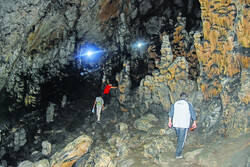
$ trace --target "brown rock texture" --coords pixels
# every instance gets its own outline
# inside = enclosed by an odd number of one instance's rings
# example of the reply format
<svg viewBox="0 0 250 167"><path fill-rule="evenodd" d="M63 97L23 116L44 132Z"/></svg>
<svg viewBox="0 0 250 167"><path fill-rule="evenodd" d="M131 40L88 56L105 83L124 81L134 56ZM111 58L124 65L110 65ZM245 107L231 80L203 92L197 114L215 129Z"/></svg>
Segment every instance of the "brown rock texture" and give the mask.
<svg viewBox="0 0 250 167"><path fill-rule="evenodd" d="M197 81L206 101L210 101L213 97L217 97L221 98L222 107L223 111L221 116L219 133L226 135L224 136L236 137L241 134L248 133L249 103L249 69L250 59L249 55L250 45L250 33L249 29L250 25L250 16L249 18L250 11L248 7L249 5L249 1L223 0L210 0L208 1L200 0L202 14L203 28L203 33L196 32L194 36L196 51L199 61L201 74Z"/></svg>
<svg viewBox="0 0 250 167"><path fill-rule="evenodd" d="M238 92L238 96L240 100L240 101L246 104L249 104L250 102L250 81L249 83L250 77L250 71L248 70L243 70L241 76L241 89L239 93Z"/></svg>
<svg viewBox="0 0 250 167"><path fill-rule="evenodd" d="M35 54L36 53L45 53L55 47L53 46L64 38L65 38L65 36L64 31L66 27L62 24L65 22L64 18L59 16L61 14L59 14L51 17L51 20L45 21L43 22L35 28L34 32L31 32L28 37L27 42L27 52L31 55ZM50 24L54 24L54 27L52 28L48 25L52 25ZM57 19L60 18L60 20Z"/></svg>
<svg viewBox="0 0 250 167"><path fill-rule="evenodd" d="M118 100L121 106L122 107L120 107L122 111L127 112L128 110L128 102L130 102L130 90L131 86L130 71L130 63L129 61L125 61L123 65L123 70L116 76L116 80L118 83Z"/></svg>
<svg viewBox="0 0 250 167"><path fill-rule="evenodd" d="M148 73L152 73L152 72L155 68L155 63L156 65L159 60L158 58L157 60L158 54L156 52L156 46L152 44L151 44L148 49L149 58L148 69Z"/></svg>
<svg viewBox="0 0 250 167"><path fill-rule="evenodd" d="M186 53L185 54L185 50L187 47L187 41L186 37L188 36L186 29L185 31L186 18L180 17L180 15L177 19L178 21L176 25L175 26L175 32L173 34L173 48L174 60L177 57L185 57Z"/></svg>
<svg viewBox="0 0 250 167"><path fill-rule="evenodd" d="M50 162L52 167L71 167L82 155L86 154L91 145L93 141L92 141L91 137L85 135L81 135L83 136L80 136L72 142L68 144L65 148L58 152L54 154L51 158Z"/></svg>
<svg viewBox="0 0 250 167"><path fill-rule="evenodd" d="M184 17L178 16L177 18L177 22L175 25L175 27L173 35L173 40L171 43L172 48L173 52L173 57L174 61L177 57L185 57L186 61L187 60L189 68L189 78L196 79L196 78L199 74L199 63L198 58L195 51L194 47L190 48L190 43L192 42L191 37L186 30L186 18Z"/></svg>
<svg viewBox="0 0 250 167"><path fill-rule="evenodd" d="M88 160L87 160L85 165L83 166L90 167L94 166L97 167L115 167L115 166L112 160L114 157L114 155L107 150L103 148L99 147L96 147L90 154L90 156ZM94 161L94 165L93 163Z"/></svg>
<svg viewBox="0 0 250 167"><path fill-rule="evenodd" d="M173 62L173 54L171 48L170 41L169 43L169 38L166 34L163 38L163 41L161 49L161 60L157 66L160 69L155 69L152 76L147 75L142 81L139 89L139 93L141 101L145 101L145 104L148 109L151 104L158 104L162 105L165 111L170 111L170 105L176 101L179 97L179 94L184 91L189 93L195 89L194 82L188 79L188 64L184 57L177 57Z"/></svg>
<svg viewBox="0 0 250 167"><path fill-rule="evenodd" d="M250 109L249 104L250 95L249 88L249 81L250 77L249 73L249 69L244 69L241 73L240 77L228 78L223 78L222 83L222 90L221 95L223 110L221 124L225 127L221 129L221 132L233 137L236 137L241 134L244 134L249 132L249 127L248 125Z"/></svg>
<svg viewBox="0 0 250 167"><path fill-rule="evenodd" d="M250 3L246 1L226 0L210 0L208 1L200 0L201 8L202 12L203 30L203 34L195 33L195 44L196 50L200 64L202 65L201 70L200 86L206 100L219 95L221 91L221 76L227 76L231 77L245 69L249 67L250 59L248 56L248 52L250 45L250 33L249 29L250 25L250 16L249 18L250 11L247 7ZM241 51L245 49L247 51Z"/></svg>
<svg viewBox="0 0 250 167"><path fill-rule="evenodd" d="M101 7L101 9L99 15L100 21L103 22L109 21L110 19L114 19L118 17L119 13L120 13L119 8L121 5L122 1L118 0L118 1L107 0L109 1L102 1L104 2L100 5Z"/></svg>

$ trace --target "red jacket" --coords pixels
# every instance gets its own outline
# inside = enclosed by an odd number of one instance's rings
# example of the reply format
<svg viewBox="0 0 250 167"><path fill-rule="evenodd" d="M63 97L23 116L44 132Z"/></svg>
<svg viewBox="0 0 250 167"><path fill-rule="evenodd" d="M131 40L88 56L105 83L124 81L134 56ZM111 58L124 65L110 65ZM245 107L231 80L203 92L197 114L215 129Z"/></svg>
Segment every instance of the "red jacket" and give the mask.
<svg viewBox="0 0 250 167"><path fill-rule="evenodd" d="M110 85L106 85L105 89L104 90L103 94L109 94L111 87Z"/></svg>

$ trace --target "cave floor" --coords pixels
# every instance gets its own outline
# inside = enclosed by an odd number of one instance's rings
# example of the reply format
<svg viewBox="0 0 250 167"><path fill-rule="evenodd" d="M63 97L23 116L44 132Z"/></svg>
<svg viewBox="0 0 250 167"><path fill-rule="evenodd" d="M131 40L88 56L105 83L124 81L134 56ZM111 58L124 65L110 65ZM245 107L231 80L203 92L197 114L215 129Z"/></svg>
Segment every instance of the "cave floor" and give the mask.
<svg viewBox="0 0 250 167"><path fill-rule="evenodd" d="M237 164L249 153L250 143L249 144L250 134L244 136L239 139L223 140L211 143L206 143L206 145L198 146L193 143L186 143L183 153L184 157L183 159L175 159L173 156L175 150L170 150L170 152L164 152L160 153L157 162L147 158L143 154L143 147L136 147L132 146L127 154L121 158L117 159L120 163L124 162L127 167L130 162L133 167L153 167L157 166L162 167L201 167L205 165L214 164L214 166L225 166L220 164ZM67 144L71 142L79 136L86 133L94 138L93 147L98 146L105 148L109 147L108 139L105 135L105 133L113 131L117 121L116 117L104 118L106 114L111 116L114 111L114 106L107 107L100 126L95 122L95 118L91 111L94 100L94 96L90 96L93 98L81 98L69 104L64 110L60 112L60 116L57 116L52 124L46 127L40 137L40 141L49 141L52 145L52 151L50 155L52 155L57 151L63 149ZM44 158L49 158L49 156L43 156L41 153L41 143L37 142L34 146L35 140L31 142L30 146L25 148L33 147L33 148L29 155L16 155L17 159L16 161L20 162L28 159L34 162ZM163 119L160 119L156 126L164 126L165 123ZM176 137L172 135L172 141L176 147ZM200 149L205 150L197 156L196 152ZM133 120L130 120L128 124L131 128ZM26 149L20 151L15 154L19 154ZM105 121L110 122L105 124Z"/></svg>
<svg viewBox="0 0 250 167"><path fill-rule="evenodd" d="M56 143L54 150L59 150L65 147L65 145L86 132L85 118L90 118L91 122L87 122L88 126L91 126L92 134L96 133L95 129L100 128L102 129L98 137L97 141L94 141L93 145L102 146L104 149L109 147L107 140L102 133L109 131L113 131L115 123L107 124L107 127L103 128L97 126L102 126L95 123L95 116L91 113L91 109L93 100L85 99L81 99L70 104L67 110L65 110L63 115L55 121L56 123L50 128L54 130L47 134L46 138L53 142L51 143ZM157 166L161 167L165 166L178 167L182 166L189 167L193 166L200 167L197 163L184 158L182 159L174 159L173 155L169 155L169 153L163 153L160 155L162 159L160 163L156 163L150 159L145 158L143 154L143 147L140 147L133 149L121 160L128 161L133 161L133 167L153 167ZM186 146L185 151L194 149L194 146ZM112 106L105 110L110 110L112 113ZM164 124L162 121L157 124ZM176 144L176 140L172 141ZM169 157L165 159L164 156ZM170 153L173 154L173 152Z"/></svg>
<svg viewBox="0 0 250 167"><path fill-rule="evenodd" d="M175 150L171 150L170 152L164 152L160 154L158 162L156 162L151 159L145 158L143 154L143 147L131 148L128 154L117 160L121 162L123 161L129 164L129 161L133 162L133 167L153 167L157 166L162 167L197 167L208 166L212 164L215 166L231 166L231 164L236 164L244 158L249 151L250 144L249 141L249 134L239 139L223 140L214 142L206 143L206 145L197 145L194 143L187 142L183 151L184 159L175 159L173 156ZM93 147L97 146L101 146L104 148L108 148L109 146L107 139L104 134L108 131L112 131L115 125L114 120L104 126L96 124L95 117L91 112L93 100L81 99L70 106L63 117L61 117L53 127L54 132L64 133L63 137L59 138L58 139L58 135L47 136L51 139L56 136L54 142L57 142L55 150L59 150L63 148L66 144L72 141L76 138L82 134L86 133L86 128L89 128L89 133L94 135L93 139L94 139ZM112 105L105 110L109 110L109 112L106 111L105 115L114 112ZM205 150L197 156L195 152L200 149ZM166 123L161 119L157 124L161 126ZM172 140L176 147L176 139L173 135ZM95 131L100 127L101 131ZM116 118L112 118L110 119L116 120ZM99 133L96 137L95 133ZM105 121L104 117L102 121ZM90 122L86 122L87 119Z"/></svg>

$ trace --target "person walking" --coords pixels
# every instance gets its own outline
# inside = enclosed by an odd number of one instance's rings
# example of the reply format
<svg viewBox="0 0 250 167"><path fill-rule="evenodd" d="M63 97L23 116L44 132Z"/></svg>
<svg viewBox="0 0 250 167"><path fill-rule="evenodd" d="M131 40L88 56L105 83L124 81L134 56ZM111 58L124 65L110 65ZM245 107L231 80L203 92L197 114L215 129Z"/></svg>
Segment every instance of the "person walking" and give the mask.
<svg viewBox="0 0 250 167"><path fill-rule="evenodd" d="M92 109L93 111L96 106L97 123L100 123L101 113L104 109L104 102L102 98L102 96L98 96L100 97L96 97L93 107L94 108Z"/></svg>
<svg viewBox="0 0 250 167"><path fill-rule="evenodd" d="M190 122L192 118L193 122L192 127L194 129L197 127L196 122L196 116L195 112L191 103L187 101L188 95L184 92L183 91L180 95L180 99L173 104L170 111L168 115L169 117L168 127L174 127L177 135L177 145L175 155L176 159L183 158L182 153L184 147L185 139L186 141L187 132L190 126Z"/></svg>
<svg viewBox="0 0 250 167"><path fill-rule="evenodd" d="M103 93L103 97L105 104L110 104L110 89L113 89L118 88L111 85L113 84L107 84L104 89Z"/></svg>

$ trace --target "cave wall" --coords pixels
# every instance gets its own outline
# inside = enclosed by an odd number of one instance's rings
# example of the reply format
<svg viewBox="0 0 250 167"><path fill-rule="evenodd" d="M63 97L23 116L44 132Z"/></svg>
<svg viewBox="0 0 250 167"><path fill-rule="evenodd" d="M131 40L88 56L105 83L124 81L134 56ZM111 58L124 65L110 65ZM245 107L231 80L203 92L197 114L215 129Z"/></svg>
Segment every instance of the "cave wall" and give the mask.
<svg viewBox="0 0 250 167"><path fill-rule="evenodd" d="M0 90L5 89L16 102L23 104L27 107L37 107L40 101L41 91L41 85L52 82L51 84L58 84L51 81L56 80L58 81L70 75L74 75L73 69L77 71L80 79L80 71L87 71L84 66L79 57L81 46L88 42L101 43L104 39L99 36L107 37L101 33L101 26L99 20L99 15L96 15L101 8L96 1L47 1L43 2L37 1L12 1L6 2L2 1L0 18L4 21L1 24L1 38L0 42L1 50ZM96 62L97 66L103 60ZM85 75L81 78L86 78Z"/></svg>
<svg viewBox="0 0 250 167"><path fill-rule="evenodd" d="M45 1L33 0L27 0L23 1L13 0L8 1L0 0L0 50L0 91L2 96L2 89L6 89L8 94L17 102L27 107L38 107L42 89L45 84L51 90L58 87L60 81L65 79L69 75L78 75L77 79L84 79L90 76L98 79L90 83L105 82L109 81L118 83L118 89L116 94L119 105L116 110L120 109L128 115L137 116L150 112L159 117L166 117L171 105L179 98L179 94L183 91L189 93L189 100L193 105L197 113L198 123L196 134L191 137L202 142L209 140L216 140L222 137L236 137L249 132L250 107L249 102L250 98L249 51L249 2L245 0L199 0L171 0L167 1L161 0L99 0L49 0ZM98 46L106 53L96 63L86 63L78 56L84 46L89 43ZM16 143L10 149L14 146L16 151L27 143L26 136L30 131L23 129L18 129L8 138ZM40 120L27 123L32 129L39 128L45 123L40 118L33 115L36 111L29 116L29 120ZM134 46L138 39L145 43L141 49ZM16 105L10 105L9 111L17 110ZM59 92L45 96L58 96ZM68 86L76 80L70 80ZM84 72L83 77L80 76L80 72ZM49 122L54 119L50 117ZM61 94L61 98L66 97Z"/></svg>
<svg viewBox="0 0 250 167"><path fill-rule="evenodd" d="M198 130L202 135L201 139L215 139L219 137L227 137L225 136L235 137L249 132L249 41L249 15L248 3L244 1L201 1L203 25L202 30L187 33L185 29L185 18L177 17L173 35L166 36L165 32L162 33L162 37L161 54L157 54L154 45L150 45L148 50L149 56L156 60L150 66L153 75L148 75L142 80L138 91L139 97L131 100L142 102L141 112L154 112L160 114L161 110L169 111L171 105L178 99L178 95L183 91L187 92L191 95L190 100L194 105L198 116ZM129 79L120 83L122 86L121 92L123 93L119 100L122 105L122 111L132 111L136 108L124 99L128 99L129 94L124 94L125 86ZM188 74L198 64L200 72L197 82L193 82ZM187 50L188 42L194 39L195 46L188 46L193 49ZM189 34L193 34L193 39L187 40ZM192 61L186 62L191 57ZM127 108L123 106L133 106Z"/></svg>
<svg viewBox="0 0 250 167"><path fill-rule="evenodd" d="M17 102L25 104L27 106L31 106L35 107L38 101L37 98L40 93L40 85L51 80L54 76L62 77L63 75L59 70L69 63L71 53L74 51L75 39L71 36L67 34L67 30L72 28L73 25L66 24L71 21L66 22L66 13L64 18L60 9L57 3L54 4L49 1L44 2L36 1L9 1L7 2L1 2L1 18L3 21L1 28L1 73L0 71L1 81L0 88L6 87L6 89Z"/></svg>
<svg viewBox="0 0 250 167"><path fill-rule="evenodd" d="M85 65L77 56L81 51L81 47L88 43L97 45L106 52L96 65L100 70L96 77L104 83L108 80L116 81L113 76L117 75L116 80L120 85L119 99L124 111L128 111L127 104L134 98L128 99L126 95L131 93L130 89L145 84L150 81L148 86L144 88L145 97L152 98L156 105L161 104L164 110L168 110L170 105L178 98L178 94L184 89L190 93L197 88L199 96L201 91L203 96L199 101L203 105L203 100L208 103L206 112L200 114L201 121L210 118L205 123L204 128L211 122L223 124L218 132L227 134L233 132L236 127L236 134L248 132L249 104L249 8L249 2L232 0L188 1L183 0L173 1L132 0L104 1L89 0L85 1L77 0L71 1L67 0L49 1L42 2L29 0L20 2L15 0L5 2L1 0L0 17L3 21L0 25L1 32L0 43L1 54L0 67L0 89L5 88L16 101L25 105L36 107L38 103L41 90L41 85L57 78L65 78L68 74L66 69L70 66L80 71L86 70ZM166 88L166 98L159 89L156 97L152 95L153 87ZM140 49L133 46L139 39L146 43L145 47ZM152 101L146 99L146 108L150 108ZM211 107L214 103L219 107L215 110Z"/></svg>
<svg viewBox="0 0 250 167"><path fill-rule="evenodd" d="M246 1L200 1L201 5L201 14L203 22L203 29L202 34L198 33L195 34L195 43L196 49L202 68L202 74L200 79L202 83L201 86L203 92L206 99L219 95L221 91L221 77L226 76L232 77L236 74L240 73L243 69L247 69L249 66L249 49L250 45L249 38L249 11ZM210 80L214 80L211 83L206 83ZM248 101L246 98L246 102Z"/></svg>
<svg viewBox="0 0 250 167"><path fill-rule="evenodd" d="M212 98L220 97L223 111L222 113L221 124L225 126L221 132L231 136L241 133L247 133L249 130L248 124L249 118L249 97L250 99L249 89L248 78L250 60L249 53L250 42L249 35L249 22L250 18L249 3L248 1L219 1L215 0L205 1L200 0L201 6L201 15L203 23L203 31L195 33L195 45L200 65L201 74L198 80L199 87L203 94L205 100L208 101Z"/></svg>
<svg viewBox="0 0 250 167"><path fill-rule="evenodd" d="M71 66L80 71L90 73L87 66L91 68L98 67L97 77L104 82L111 80L111 76L116 75L116 71L121 71L123 62L129 60L131 65L131 75L133 87L139 86L140 80L147 74L151 73L156 67L154 65L158 60L153 57L148 56L147 48L150 43L156 47L156 54L159 59L161 41L159 35L162 31L173 35L178 16L188 16L186 20L187 24L186 28L188 32L199 27L200 23L200 15L198 2L194 0L187 2L183 0L166 2L161 0L157 1L146 0L146 1L137 0L127 1L122 0L114 1L103 1L89 0L85 1L77 0L72 1L66 0L53 1L49 0L44 2L27 0L22 2L15 0L6 2L1 0L1 11L0 16L3 21L0 26L1 30L1 41L0 39L1 52L0 89L5 88L14 100L27 106L31 106L36 107L40 100L41 88L41 84L50 82L56 78L63 78L71 74L67 72L67 68ZM77 57L81 52L81 48L88 43L95 44L101 48L105 53L101 59L95 63L84 63L81 58ZM177 26L175 36L171 38L176 49L180 57L184 54L182 47L183 44L178 45L178 41L184 40L178 38L179 29ZM141 40L147 44L144 48L139 50L133 46L137 40ZM190 46L184 47L186 56L189 51ZM185 39L185 46L193 42Z"/></svg>

